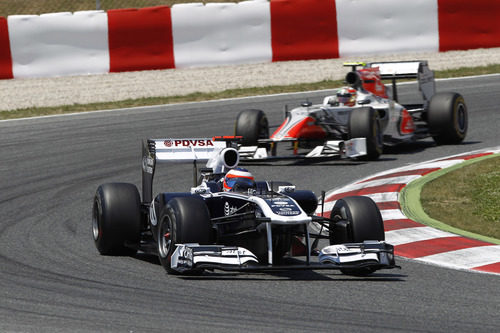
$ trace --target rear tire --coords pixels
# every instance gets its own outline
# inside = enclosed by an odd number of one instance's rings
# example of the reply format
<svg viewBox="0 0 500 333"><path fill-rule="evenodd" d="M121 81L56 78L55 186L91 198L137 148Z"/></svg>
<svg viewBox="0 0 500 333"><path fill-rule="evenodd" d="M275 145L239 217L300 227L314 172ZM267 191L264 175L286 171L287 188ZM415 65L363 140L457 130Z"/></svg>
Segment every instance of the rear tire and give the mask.
<svg viewBox="0 0 500 333"><path fill-rule="evenodd" d="M427 116L427 120L430 132L435 142L440 145L443 144L458 144L462 142L467 134L468 124L468 114L466 105L464 99L460 94L451 92L447 92L443 93L436 93L431 99Z"/></svg>
<svg viewBox="0 0 500 333"><path fill-rule="evenodd" d="M92 232L95 245L101 255L134 255L138 250L124 246L126 242L133 243L138 243L140 238L141 225L140 197L136 185L124 183L107 183L99 186L94 197L92 225Z"/></svg>
<svg viewBox="0 0 500 333"><path fill-rule="evenodd" d="M208 209L204 201L198 197L178 197L171 200L161 209L159 217L158 238L158 256L161 263L165 270L171 274L179 273L171 268L171 257L176 248L175 244L196 243L203 245L213 244L213 238L210 217Z"/></svg>
<svg viewBox="0 0 500 333"><path fill-rule="evenodd" d="M358 108L352 110L349 123L349 130L350 138L366 138L367 154L359 159L366 160L377 160L382 153L383 149L383 134L382 134L377 111L372 108Z"/></svg>
<svg viewBox="0 0 500 333"><path fill-rule="evenodd" d="M248 109L240 112L237 117L235 124L235 136L243 136L241 143L242 145L247 146L253 146L257 145L258 139L269 139L269 126L267 118L265 114L262 110L252 109Z"/></svg>
<svg viewBox="0 0 500 333"><path fill-rule="evenodd" d="M384 226L380 211L373 200L367 197L359 196L352 196L337 200L331 212L331 218L337 221L346 221L342 228L337 227L335 222L330 222L330 244L351 243L361 243L366 240L385 241ZM348 275L361 276L365 276L372 273L376 270L370 266L365 268L351 269L341 269L341 272Z"/></svg>

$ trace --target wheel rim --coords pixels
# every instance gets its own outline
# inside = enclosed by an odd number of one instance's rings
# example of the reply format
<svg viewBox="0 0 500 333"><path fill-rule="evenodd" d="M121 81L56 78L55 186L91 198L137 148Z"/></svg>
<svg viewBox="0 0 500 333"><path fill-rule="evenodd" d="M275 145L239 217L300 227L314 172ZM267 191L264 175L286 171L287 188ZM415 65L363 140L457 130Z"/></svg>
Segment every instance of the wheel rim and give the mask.
<svg viewBox="0 0 500 333"><path fill-rule="evenodd" d="M466 119L466 112L464 104L460 103L457 108L456 117L456 122L457 128L460 133L464 133L466 129L467 120Z"/></svg>
<svg viewBox="0 0 500 333"><path fill-rule="evenodd" d="M94 204L93 214L92 221L92 231L94 240L98 240L99 238L100 233L99 229L100 231L99 225L100 227L99 215L97 211L97 208L95 202Z"/></svg>
<svg viewBox="0 0 500 333"><path fill-rule="evenodd" d="M172 239L171 241L170 219L171 218L167 217L162 221L161 226L159 231L158 244L158 249L159 255L163 258L167 258L169 252L171 247Z"/></svg>

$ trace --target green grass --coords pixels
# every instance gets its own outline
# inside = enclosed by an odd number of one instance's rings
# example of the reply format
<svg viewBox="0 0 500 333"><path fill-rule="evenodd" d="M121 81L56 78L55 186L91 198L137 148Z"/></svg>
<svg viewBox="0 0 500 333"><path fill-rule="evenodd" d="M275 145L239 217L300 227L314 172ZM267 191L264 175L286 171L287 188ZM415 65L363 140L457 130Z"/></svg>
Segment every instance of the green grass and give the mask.
<svg viewBox="0 0 500 333"><path fill-rule="evenodd" d="M435 78L445 78L460 77L476 75L495 74L500 73L500 64L493 64L493 65L473 67L463 67L455 69L444 70L440 71L435 71Z"/></svg>
<svg viewBox="0 0 500 333"><path fill-rule="evenodd" d="M143 106L202 101L227 98L241 97L257 95L272 94L303 91L330 89L337 87L342 84L342 81L325 80L317 83L300 84L281 86L274 86L255 88L232 89L214 93L194 93L181 96L159 97L155 97L135 99L130 99L122 101L86 104L77 104L54 107L35 107L6 111L8 110L0 111L0 119L10 119L46 115L52 115L87 111L125 108Z"/></svg>
<svg viewBox="0 0 500 333"><path fill-rule="evenodd" d="M452 171L427 183L422 189L420 196L422 206L426 214L432 218L457 228L467 231L486 236L500 239L500 156L496 156Z"/></svg>

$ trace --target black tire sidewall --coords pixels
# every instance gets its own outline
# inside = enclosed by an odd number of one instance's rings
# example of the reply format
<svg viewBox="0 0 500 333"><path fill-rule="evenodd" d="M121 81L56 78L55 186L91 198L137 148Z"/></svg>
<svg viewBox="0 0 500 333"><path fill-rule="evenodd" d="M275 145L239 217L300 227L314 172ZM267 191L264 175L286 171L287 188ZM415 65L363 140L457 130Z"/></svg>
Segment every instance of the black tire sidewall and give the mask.
<svg viewBox="0 0 500 333"><path fill-rule="evenodd" d="M177 223L176 219L177 217L172 207L165 205L160 212L159 224L157 229L158 233L157 237L158 251L158 257L161 264L168 273L175 273L176 271L172 269L170 265L171 261L171 257L175 249L175 245L179 237L177 235ZM159 247L163 246L161 243L163 238L167 231L170 232L171 243L170 244L167 252L164 257Z"/></svg>
<svg viewBox="0 0 500 333"><path fill-rule="evenodd" d="M349 242L359 243L368 240L374 240L381 241L385 240L385 237L383 221L380 211L373 200L367 197L361 196L354 196L350 197L346 197L338 200L337 201L332 209L331 216L332 217L346 214L341 218L347 220L349 224L348 234Z"/></svg>
<svg viewBox="0 0 500 333"><path fill-rule="evenodd" d="M427 119L429 130L432 136L437 144L457 144L463 141L467 133L468 127L468 113L464 98L460 94L452 92L436 93L431 99L428 110ZM462 112L463 122L464 122L462 128L460 128L459 121L459 113Z"/></svg>
<svg viewBox="0 0 500 333"><path fill-rule="evenodd" d="M267 118L265 114L262 110L252 109L248 109L240 112L237 117L235 124L235 136L242 136L241 144L245 146L252 146L257 145L258 139L265 139L269 138L269 126ZM261 136L261 132L265 132L265 134Z"/></svg>
<svg viewBox="0 0 500 333"><path fill-rule="evenodd" d="M200 197L191 196L189 197L179 197L171 199L160 211L158 234L158 256L162 265L168 273L177 273L171 267L171 257L176 248L175 244L198 243L201 245L214 244L213 231L211 225L209 210L205 203ZM162 256L160 250L161 242L168 227L171 242L166 256ZM168 226L164 225L169 222Z"/></svg>
<svg viewBox="0 0 500 333"><path fill-rule="evenodd" d="M346 215L341 218L348 220L348 242L359 243L368 240L385 241L384 226L380 211L373 200L367 197L359 196L352 196L337 200L331 212L332 219L337 215ZM373 267L364 267L360 268L340 269L343 274L355 276L366 276L375 272L377 268ZM331 244L334 236L330 235Z"/></svg>
<svg viewBox="0 0 500 333"><path fill-rule="evenodd" d="M94 197L93 212L93 228L92 232L95 245L100 253L106 255L132 255L138 251L125 246L125 242L136 243L140 240L141 223L140 198L136 185L124 183L109 183L99 186ZM96 237L94 229L94 219L98 219L97 226L99 231Z"/></svg>
<svg viewBox="0 0 500 333"><path fill-rule="evenodd" d="M366 138L367 155L359 158L363 160L377 160L383 151L383 142L380 123L379 124L378 113L375 109L368 107L356 108L351 111L349 123L349 138Z"/></svg>

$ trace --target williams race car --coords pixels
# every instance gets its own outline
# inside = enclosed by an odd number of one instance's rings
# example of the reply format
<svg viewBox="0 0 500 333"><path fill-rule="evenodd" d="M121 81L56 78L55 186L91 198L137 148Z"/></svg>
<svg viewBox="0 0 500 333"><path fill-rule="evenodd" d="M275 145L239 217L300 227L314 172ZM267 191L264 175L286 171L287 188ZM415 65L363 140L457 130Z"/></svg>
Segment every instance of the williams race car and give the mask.
<svg viewBox="0 0 500 333"><path fill-rule="evenodd" d="M410 61L406 62L346 63L353 68L346 76L345 81L349 86L338 89L334 95L325 97L322 104L316 105L307 102L289 111L285 109L285 120L269 137L269 126L267 118L263 111L254 109L244 110L238 114L235 124L235 135L244 137L239 148L242 160L257 160L283 158L347 157L374 160L381 155L383 147L430 137L438 144L458 144L465 138L468 125L468 117L466 103L460 94L452 92L435 92L434 73L429 69L426 61ZM417 79L423 102L419 104L399 104L396 81L402 79ZM292 143L288 146L294 153L281 155L277 154L277 145L282 142ZM389 90L381 80L392 80L392 98L389 98Z"/></svg>
<svg viewBox="0 0 500 333"><path fill-rule="evenodd" d="M330 218L314 215L319 203L312 191L298 190L291 183L280 182L256 181L247 170L238 168L239 154L233 147L236 139L232 137L215 139L151 139L143 144L142 173L142 200L136 186L128 183L109 183L100 185L95 194L92 218L92 235L98 251L104 255L135 255L137 251L157 255L161 264L168 273L188 274L199 273L205 270L248 271L303 269L337 269L346 274L367 275L377 270L396 267L392 245L385 243L383 223L380 212L373 201L366 197L347 197L337 201L331 212ZM153 197L153 178L157 163L193 163L194 186L187 192L163 192ZM310 233L308 225L315 222L322 229L316 234ZM207 162L206 167L198 169L197 162ZM316 249L320 241L326 245L320 250ZM293 254L301 255L292 259Z"/></svg>

